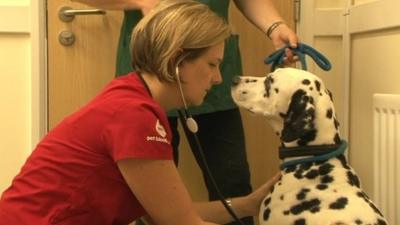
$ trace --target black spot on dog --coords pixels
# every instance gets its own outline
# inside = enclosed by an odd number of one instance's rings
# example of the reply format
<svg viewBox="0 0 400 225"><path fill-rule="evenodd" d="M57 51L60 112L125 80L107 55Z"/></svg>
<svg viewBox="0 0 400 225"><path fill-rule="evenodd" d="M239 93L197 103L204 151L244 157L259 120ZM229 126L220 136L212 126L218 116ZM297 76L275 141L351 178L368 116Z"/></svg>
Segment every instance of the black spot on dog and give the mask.
<svg viewBox="0 0 400 225"><path fill-rule="evenodd" d="M304 178L303 174L305 170L304 168L306 167L299 166L299 168L295 171L294 176L295 177L298 179L300 179Z"/></svg>
<svg viewBox="0 0 400 225"><path fill-rule="evenodd" d="M360 191L358 193L357 191L357 196L361 198L367 203L369 203L369 198L368 197L364 192Z"/></svg>
<svg viewBox="0 0 400 225"><path fill-rule="evenodd" d="M302 84L307 85L309 85L311 83L310 80L306 79L305 78L302 82Z"/></svg>
<svg viewBox="0 0 400 225"><path fill-rule="evenodd" d="M333 115L333 111L332 108L330 108L328 109L326 114L327 118L331 119Z"/></svg>
<svg viewBox="0 0 400 225"><path fill-rule="evenodd" d="M359 188L360 188L360 182L358 176L354 174L354 173L349 170L347 172L347 176L348 182L351 186L355 186Z"/></svg>
<svg viewBox="0 0 400 225"><path fill-rule="evenodd" d="M318 81L316 80L314 81L317 91L320 92L321 83Z"/></svg>
<svg viewBox="0 0 400 225"><path fill-rule="evenodd" d="M299 219L295 220L294 225L306 225L306 222L304 218Z"/></svg>
<svg viewBox="0 0 400 225"><path fill-rule="evenodd" d="M286 216L290 214L290 211L289 210L285 210L283 213L283 215L287 215Z"/></svg>
<svg viewBox="0 0 400 225"><path fill-rule="evenodd" d="M337 130L339 126L340 125L339 121L335 118L334 119L334 125Z"/></svg>
<svg viewBox="0 0 400 225"><path fill-rule="evenodd" d="M323 161L315 162L315 165L321 165L327 162L329 160L321 160Z"/></svg>
<svg viewBox="0 0 400 225"><path fill-rule="evenodd" d="M295 92L292 96L291 101L289 105L288 110L284 118L284 127L282 131L281 139L285 142L290 142L299 139L301 140L300 145L304 145L311 141L315 139L316 135L316 130L314 126L315 111L313 105L310 106L310 102L311 96L307 96L305 91L300 89Z"/></svg>
<svg viewBox="0 0 400 225"><path fill-rule="evenodd" d="M313 87L310 87L309 90L312 91L313 91Z"/></svg>
<svg viewBox="0 0 400 225"><path fill-rule="evenodd" d="M297 144L300 146L304 146L311 141L315 139L317 131L316 130L312 130L312 131L307 132L307 134L303 136L300 140L297 141Z"/></svg>
<svg viewBox="0 0 400 225"><path fill-rule="evenodd" d="M313 105L314 105L314 99L311 97L310 96L309 103Z"/></svg>
<svg viewBox="0 0 400 225"><path fill-rule="evenodd" d="M264 202L264 206L266 207L270 204L271 200L270 196L269 198L267 198Z"/></svg>
<svg viewBox="0 0 400 225"><path fill-rule="evenodd" d="M369 201L369 205L374 211L374 212L382 217L383 217L383 215L380 211L373 203Z"/></svg>
<svg viewBox="0 0 400 225"><path fill-rule="evenodd" d="M272 85L274 81L274 79L270 76L269 76L265 79L264 83L266 92L266 96L269 97L270 95L270 91L272 87Z"/></svg>
<svg viewBox="0 0 400 225"><path fill-rule="evenodd" d="M328 96L329 96L331 101L333 102L333 96L331 92L327 89L325 91Z"/></svg>
<svg viewBox="0 0 400 225"><path fill-rule="evenodd" d="M321 182L326 184L327 183L331 183L335 180L334 179L333 177L329 175L326 175L321 178Z"/></svg>
<svg viewBox="0 0 400 225"><path fill-rule="evenodd" d="M296 195L297 200L303 200L305 199L308 192L310 192L310 189L304 188Z"/></svg>
<svg viewBox="0 0 400 225"><path fill-rule="evenodd" d="M297 171L294 173L294 177L298 179L302 179L303 177L303 176L302 172Z"/></svg>
<svg viewBox="0 0 400 225"><path fill-rule="evenodd" d="M336 157L341 163L344 168L349 170L351 169L347 163L347 161L344 155L343 154Z"/></svg>
<svg viewBox="0 0 400 225"><path fill-rule="evenodd" d="M323 176L323 175L327 175L328 174L333 170L334 166L332 164L328 163L325 163L321 165L318 169L319 174Z"/></svg>
<svg viewBox="0 0 400 225"><path fill-rule="evenodd" d="M317 212L320 210L320 206L321 202L319 199L311 199L313 200L305 201L293 206L290 208L290 212L295 215L297 215L307 210L313 213Z"/></svg>
<svg viewBox="0 0 400 225"><path fill-rule="evenodd" d="M285 174L286 173L291 173L295 171L296 170L296 166L294 165L292 165L287 167L284 169Z"/></svg>
<svg viewBox="0 0 400 225"><path fill-rule="evenodd" d="M263 215L263 219L264 221L268 221L271 211L269 208L266 208L264 211Z"/></svg>
<svg viewBox="0 0 400 225"><path fill-rule="evenodd" d="M339 144L341 141L341 139L339 133L336 133L334 137L334 140L335 144Z"/></svg>
<svg viewBox="0 0 400 225"><path fill-rule="evenodd" d="M300 165L299 169L304 170L302 171L306 171L310 169L313 164L311 163L304 163Z"/></svg>
<svg viewBox="0 0 400 225"><path fill-rule="evenodd" d="M313 169L309 171L305 174L305 177L308 179L313 179L317 177L319 175L318 170L314 169Z"/></svg>
<svg viewBox="0 0 400 225"><path fill-rule="evenodd" d="M315 187L320 190L324 190L328 188L328 185L324 184L319 184Z"/></svg>
<svg viewBox="0 0 400 225"><path fill-rule="evenodd" d="M275 186L272 186L270 189L270 193L273 193L275 188Z"/></svg>
<svg viewBox="0 0 400 225"><path fill-rule="evenodd" d="M363 224L362 220L358 219L356 219L355 222L357 225L359 225Z"/></svg>
<svg viewBox="0 0 400 225"><path fill-rule="evenodd" d="M280 201L281 199L283 202L284 198L284 195L281 195L280 197Z"/></svg>
<svg viewBox="0 0 400 225"><path fill-rule="evenodd" d="M279 89L277 88L274 89L276 93L279 93Z"/></svg>
<svg viewBox="0 0 400 225"><path fill-rule="evenodd" d="M253 83L258 81L255 79L250 80L252 79L245 79L245 83Z"/></svg>
<svg viewBox="0 0 400 225"><path fill-rule="evenodd" d="M348 199L346 197L343 197L339 198L334 202L329 205L329 208L332 209L338 210L340 209L344 209L348 203Z"/></svg>
<svg viewBox="0 0 400 225"><path fill-rule="evenodd" d="M377 224L378 225L387 225L387 224L384 220L380 219L378 219Z"/></svg>

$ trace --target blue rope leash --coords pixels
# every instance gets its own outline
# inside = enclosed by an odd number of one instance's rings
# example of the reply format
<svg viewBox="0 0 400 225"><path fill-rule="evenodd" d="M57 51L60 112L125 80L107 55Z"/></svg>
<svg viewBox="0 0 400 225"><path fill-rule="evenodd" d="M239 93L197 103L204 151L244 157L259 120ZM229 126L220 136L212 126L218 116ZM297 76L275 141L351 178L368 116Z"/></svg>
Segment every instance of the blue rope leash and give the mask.
<svg viewBox="0 0 400 225"><path fill-rule="evenodd" d="M343 154L347 147L347 142L343 140L341 144L336 150L326 154L313 157L309 157L301 159L294 160L283 162L281 165L281 169L283 169L287 167L299 164L303 164L307 163L324 161L329 159L340 155Z"/></svg>
<svg viewBox="0 0 400 225"><path fill-rule="evenodd" d="M306 59L305 61L305 56L308 55L313 59L320 68L328 72L331 68L331 64L327 58L322 54L313 48L307 45L302 43L298 43L297 47L295 48L288 46L288 45L278 50L270 55L266 58L264 59L264 63L269 64L271 64L271 70L273 71L279 66L284 64L285 50L286 48L290 48L295 56L296 55L297 55L301 63L302 67L303 70L307 70Z"/></svg>

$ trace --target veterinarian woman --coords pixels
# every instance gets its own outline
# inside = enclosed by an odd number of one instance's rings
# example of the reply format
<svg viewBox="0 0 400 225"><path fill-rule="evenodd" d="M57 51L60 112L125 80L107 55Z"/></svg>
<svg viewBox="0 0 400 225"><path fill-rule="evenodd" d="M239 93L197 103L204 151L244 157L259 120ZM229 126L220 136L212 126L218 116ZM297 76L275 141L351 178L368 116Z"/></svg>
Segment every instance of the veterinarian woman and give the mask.
<svg viewBox="0 0 400 225"><path fill-rule="evenodd" d="M230 34L230 29L224 21L204 5L193 1L179 0L164 0L136 26L132 36L132 51L133 65L137 72L113 80L89 103L73 114L67 117L51 131L38 145L8 189L3 194L0 201L0 225L112 225L127 224L140 217L145 216L156 225L190 225L221 224L232 220L220 202L212 202L193 204L187 191L178 174L172 159L171 134L165 111L183 106L184 98L189 105L199 105L212 86L221 82L221 76L218 67L223 58L224 41ZM278 178L274 177L263 186L247 196L232 199L231 205L239 217L257 215L262 199L267 193L270 187Z"/></svg>
<svg viewBox="0 0 400 225"><path fill-rule="evenodd" d="M230 36L226 42L224 54L225 58L219 67L224 81L209 91L202 105L195 107L190 107L189 111L197 122L200 128L197 134L204 150L204 155L207 160L210 169L222 193L227 197L242 196L249 194L252 190L250 182L250 172L246 154L245 137L240 111L232 100L230 93L230 87L233 76L242 75L241 57L239 47L239 36L235 34ZM282 48L287 42L294 46L297 42L296 34L286 25L276 9L272 0L196 0L206 5L213 11L228 21L229 8L231 4L235 3L236 7L243 13L244 17L258 29L265 33L265 41L269 41L269 36L275 48ZM125 10L123 23L121 29L118 49L116 71L117 76L125 75L132 71L131 59L129 45L132 30L145 13L150 11L160 0L76 0L97 7ZM173 136L172 140L175 162L178 163L178 148L181 134L178 133L177 113L173 111L168 114ZM210 200L216 200L218 196L207 176L203 176L207 188ZM252 217L241 219L245 225L253 225ZM194 141L189 134L191 148L195 149ZM195 158L199 161L198 151L193 151ZM205 169L199 164L204 175ZM289 50L288 55L290 59L291 52ZM291 63L295 60L287 60Z"/></svg>

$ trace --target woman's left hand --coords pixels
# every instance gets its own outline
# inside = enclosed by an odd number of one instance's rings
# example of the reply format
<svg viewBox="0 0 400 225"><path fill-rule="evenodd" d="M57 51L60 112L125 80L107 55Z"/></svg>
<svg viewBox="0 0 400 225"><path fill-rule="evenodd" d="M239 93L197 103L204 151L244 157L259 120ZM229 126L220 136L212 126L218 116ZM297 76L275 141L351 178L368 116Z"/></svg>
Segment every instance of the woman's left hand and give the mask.
<svg viewBox="0 0 400 225"><path fill-rule="evenodd" d="M280 178L282 173L278 172L277 174L268 180L268 181L246 197L249 201L249 207L253 207L249 210L251 210L251 215L255 216L258 215L260 207L261 204L263 199L267 196L271 189L274 185Z"/></svg>

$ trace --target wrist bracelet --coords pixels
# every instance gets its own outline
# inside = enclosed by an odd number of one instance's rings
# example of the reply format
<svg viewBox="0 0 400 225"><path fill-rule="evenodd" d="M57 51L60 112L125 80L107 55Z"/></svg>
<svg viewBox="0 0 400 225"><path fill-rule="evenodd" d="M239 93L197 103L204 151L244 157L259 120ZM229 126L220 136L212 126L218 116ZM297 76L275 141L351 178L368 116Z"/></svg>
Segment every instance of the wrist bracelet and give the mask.
<svg viewBox="0 0 400 225"><path fill-rule="evenodd" d="M267 29L267 33L266 33L268 38L271 39L271 36L272 32L280 25L285 23L282 21L277 21L271 24L271 26Z"/></svg>
<svg viewBox="0 0 400 225"><path fill-rule="evenodd" d="M232 207L232 199L230 198L228 198L224 200L229 207Z"/></svg>

